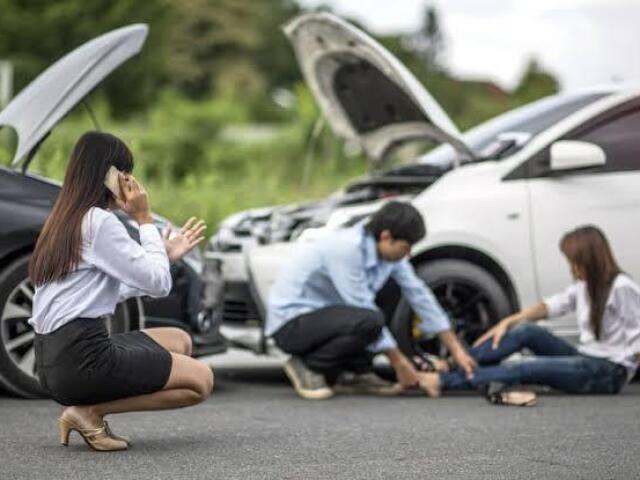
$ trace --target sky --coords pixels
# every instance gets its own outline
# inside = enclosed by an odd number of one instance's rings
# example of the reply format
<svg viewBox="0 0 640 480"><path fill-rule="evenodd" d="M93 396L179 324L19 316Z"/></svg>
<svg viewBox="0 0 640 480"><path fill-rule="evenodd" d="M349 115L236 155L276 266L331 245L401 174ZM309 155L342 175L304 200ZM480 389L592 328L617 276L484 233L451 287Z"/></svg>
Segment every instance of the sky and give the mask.
<svg viewBox="0 0 640 480"><path fill-rule="evenodd" d="M446 44L444 60L450 70L461 77L493 80L504 88L513 88L517 83L528 60L534 57L560 80L562 89L567 90L620 81L640 82L640 0L345 0L300 0L303 5L310 7L329 5L336 11L357 19L374 33L395 33L415 31L419 26L425 5L434 5L439 13Z"/></svg>

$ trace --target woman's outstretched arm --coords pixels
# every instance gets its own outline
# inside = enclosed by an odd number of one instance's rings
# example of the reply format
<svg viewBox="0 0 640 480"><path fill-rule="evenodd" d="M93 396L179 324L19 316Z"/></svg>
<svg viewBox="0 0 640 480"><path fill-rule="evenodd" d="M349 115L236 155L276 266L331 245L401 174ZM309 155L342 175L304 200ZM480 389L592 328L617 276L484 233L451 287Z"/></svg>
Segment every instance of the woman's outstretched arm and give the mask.
<svg viewBox="0 0 640 480"><path fill-rule="evenodd" d="M474 342L473 346L479 345L488 339L493 338L493 347L496 348L504 335L510 328L524 321L536 321L550 317L547 305L543 302L542 302L524 309L517 313L503 319L497 324L487 331Z"/></svg>
<svg viewBox="0 0 640 480"><path fill-rule="evenodd" d="M512 327L524 321L536 321L547 318L553 318L561 316L575 310L576 306L576 294L577 284L573 283L562 292L544 299L544 301L529 307L503 319L475 341L473 346L476 346L493 337L493 348L497 348L500 341L506 332Z"/></svg>

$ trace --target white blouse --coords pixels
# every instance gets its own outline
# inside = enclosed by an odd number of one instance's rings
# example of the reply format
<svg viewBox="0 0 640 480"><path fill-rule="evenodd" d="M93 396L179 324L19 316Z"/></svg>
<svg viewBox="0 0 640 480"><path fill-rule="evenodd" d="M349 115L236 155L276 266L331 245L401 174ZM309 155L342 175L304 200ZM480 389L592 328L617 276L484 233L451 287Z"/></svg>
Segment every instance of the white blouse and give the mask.
<svg viewBox="0 0 640 480"><path fill-rule="evenodd" d="M62 280L47 283L35 289L32 317L29 321L37 333L44 334L52 332L77 317L95 318L108 314L113 314L118 303L130 297L139 296L163 297L169 294L172 284L168 258L162 238L157 228L152 224L144 224L139 227L140 244L131 238L122 222L109 210L93 207L87 212L82 222L81 258L77 268Z"/></svg>
<svg viewBox="0 0 640 480"><path fill-rule="evenodd" d="M563 292L547 298L544 301L548 311L549 318L557 317L572 312L576 313L580 336L578 350L585 355L604 358L627 367L631 379L639 365L634 356L640 353L640 287L626 275L620 273L614 281L605 308L601 325L601 338L597 340L591 328L589 318L590 312L589 299L585 281L579 281L572 284Z"/></svg>

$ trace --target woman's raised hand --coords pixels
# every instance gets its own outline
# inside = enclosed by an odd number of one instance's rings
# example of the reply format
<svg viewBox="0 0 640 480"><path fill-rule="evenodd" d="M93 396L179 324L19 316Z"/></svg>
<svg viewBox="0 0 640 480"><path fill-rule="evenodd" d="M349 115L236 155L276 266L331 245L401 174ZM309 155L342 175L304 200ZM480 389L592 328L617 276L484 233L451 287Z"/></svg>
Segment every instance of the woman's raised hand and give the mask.
<svg viewBox="0 0 640 480"><path fill-rule="evenodd" d="M202 235L206 229L206 225L203 220L199 220L195 217L191 217L179 231L172 231L170 226L165 227L162 234L165 246L170 263L174 263L188 253L206 238Z"/></svg>
<svg viewBox="0 0 640 480"><path fill-rule="evenodd" d="M120 173L118 179L122 197L115 200L119 207L128 214L139 224L152 223L150 207L147 193L143 186L131 175L127 175Z"/></svg>
<svg viewBox="0 0 640 480"><path fill-rule="evenodd" d="M473 348L481 344L487 340L492 338L492 348L494 349L498 348L500 342L510 327L510 323L509 318L505 318L495 325L481 336L473 343Z"/></svg>

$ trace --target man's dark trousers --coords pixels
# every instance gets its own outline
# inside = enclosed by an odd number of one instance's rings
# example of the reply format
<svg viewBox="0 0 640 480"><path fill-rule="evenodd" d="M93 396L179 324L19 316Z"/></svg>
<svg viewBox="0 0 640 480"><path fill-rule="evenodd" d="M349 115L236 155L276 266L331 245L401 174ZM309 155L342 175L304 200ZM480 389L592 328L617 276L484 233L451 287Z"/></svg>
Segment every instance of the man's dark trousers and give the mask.
<svg viewBox="0 0 640 480"><path fill-rule="evenodd" d="M329 382L333 382L341 371L346 370L361 373L371 370L372 353L366 348L378 338L385 323L385 316L380 311L348 306L328 306L296 317L288 322L273 335L275 342L284 352L300 357L308 368L324 374Z"/></svg>

